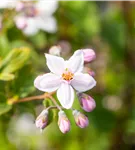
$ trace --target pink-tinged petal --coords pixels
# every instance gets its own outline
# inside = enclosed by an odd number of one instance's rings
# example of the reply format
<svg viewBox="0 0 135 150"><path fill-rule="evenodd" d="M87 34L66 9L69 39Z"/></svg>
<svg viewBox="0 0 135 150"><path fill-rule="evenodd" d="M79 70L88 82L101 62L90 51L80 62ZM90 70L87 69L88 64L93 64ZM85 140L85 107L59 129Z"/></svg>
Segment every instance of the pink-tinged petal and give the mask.
<svg viewBox="0 0 135 150"><path fill-rule="evenodd" d="M39 1L35 4L37 9L41 12L40 13L47 15L45 16L50 16L55 12L58 7L58 1L56 0L50 0L46 1L42 0L37 0Z"/></svg>
<svg viewBox="0 0 135 150"><path fill-rule="evenodd" d="M78 72L82 72L84 65L84 60L83 51L79 50L77 51L75 51L73 55L74 56L70 56L72 57L66 62L66 68L68 68L74 73Z"/></svg>
<svg viewBox="0 0 135 150"><path fill-rule="evenodd" d="M93 88L96 84L96 83L95 79L91 76L89 74L77 73L76 75L75 73L73 80L72 79L71 84L77 91L81 92L84 92L88 90Z"/></svg>
<svg viewBox="0 0 135 150"><path fill-rule="evenodd" d="M22 11L23 11L23 10L25 6L26 5L22 2L18 2L16 5L16 8L15 9L17 12Z"/></svg>
<svg viewBox="0 0 135 150"><path fill-rule="evenodd" d="M42 16L36 18L36 19L38 23L37 26L38 24L38 28L39 28L50 33L53 33L57 31L57 26L56 19L54 17L50 16L51 17L47 17L44 15Z"/></svg>
<svg viewBox="0 0 135 150"><path fill-rule="evenodd" d="M25 34L30 36L36 34L38 32L39 28L37 26L37 22L35 18L27 18L27 25L24 29L23 31L24 33Z"/></svg>
<svg viewBox="0 0 135 150"><path fill-rule="evenodd" d="M58 99L63 107L67 109L70 109L72 107L74 99L74 91L72 87L67 83L62 83L60 87L57 92L57 95Z"/></svg>
<svg viewBox="0 0 135 150"><path fill-rule="evenodd" d="M51 72L53 72L53 73L58 75L62 75L62 74L64 71L64 59L60 57L47 54L45 54L47 65Z"/></svg>
<svg viewBox="0 0 135 150"><path fill-rule="evenodd" d="M48 73L37 77L34 82L34 86L38 89L45 92L52 92L56 90L60 87L61 82L62 82L59 76L56 75L51 73Z"/></svg>
<svg viewBox="0 0 135 150"><path fill-rule="evenodd" d="M27 18L22 16L16 16L15 18L15 22L18 29L22 29L22 30L26 28L27 26Z"/></svg>

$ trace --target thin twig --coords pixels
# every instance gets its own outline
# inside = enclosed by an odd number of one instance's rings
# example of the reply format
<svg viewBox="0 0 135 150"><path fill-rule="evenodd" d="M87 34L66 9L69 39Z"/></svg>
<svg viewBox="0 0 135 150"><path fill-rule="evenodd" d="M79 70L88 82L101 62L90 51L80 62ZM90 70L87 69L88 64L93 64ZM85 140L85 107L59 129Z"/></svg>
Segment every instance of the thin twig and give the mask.
<svg viewBox="0 0 135 150"><path fill-rule="evenodd" d="M30 101L43 99L47 97L46 96L45 94L41 95L35 96L23 98L14 102L15 103L26 102Z"/></svg>
<svg viewBox="0 0 135 150"><path fill-rule="evenodd" d="M49 94L47 95L49 99L50 98L55 105L56 105L59 110L63 110L62 109L57 103L55 99Z"/></svg>
<svg viewBox="0 0 135 150"><path fill-rule="evenodd" d="M44 99L48 97L50 96L48 95L51 95L55 93L56 92L51 92L53 93L46 93L42 95L35 96L23 98L18 100L16 100L10 103L12 103L12 104L24 102L27 102L35 100L39 100Z"/></svg>
<svg viewBox="0 0 135 150"><path fill-rule="evenodd" d="M50 106L45 109L47 110L54 109L58 109L58 107L56 106Z"/></svg>
<svg viewBox="0 0 135 150"><path fill-rule="evenodd" d="M56 106L50 106L45 109L47 110L54 109L58 109L58 107ZM62 108L60 109L65 109L63 107L59 106L60 107Z"/></svg>

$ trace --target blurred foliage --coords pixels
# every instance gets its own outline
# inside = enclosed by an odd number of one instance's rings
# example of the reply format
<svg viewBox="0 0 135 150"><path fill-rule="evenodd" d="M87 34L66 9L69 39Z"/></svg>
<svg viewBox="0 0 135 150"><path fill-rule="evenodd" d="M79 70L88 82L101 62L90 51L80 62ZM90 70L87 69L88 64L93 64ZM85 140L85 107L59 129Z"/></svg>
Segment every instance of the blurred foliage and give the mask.
<svg viewBox="0 0 135 150"><path fill-rule="evenodd" d="M16 28L12 20L13 14L11 10L1 11L2 16L8 16L3 19L3 23L4 25L0 33L0 140L0 149L3 150L42 150L46 149L67 150L125 150L133 150L135 143L135 110L134 112L135 104L135 79L134 81L135 71L133 67L128 68L127 62L130 62L130 58L128 58L127 53L128 49L132 50L131 56L135 55L135 47L127 45L131 35L127 33L129 29L127 20L132 21L135 25L135 5L132 1L132 6L127 16L129 19L124 19L124 7L123 2L109 2L71 1L60 1L59 6L54 15L57 21L58 29L57 33L51 34L41 31L39 31L35 36L27 36L22 33L22 31ZM87 114L91 123L87 129L79 129L75 124L71 112L66 112L71 121L71 131L65 135L60 132L57 125L57 112L55 109L51 114L50 123L55 115L55 121L48 126L43 132L43 134L37 134L39 133L36 129L33 131L29 127L28 132L24 131L22 126L17 124L20 117L25 113L30 113L35 117L42 109L39 110L38 106L43 103L40 101L33 101L24 103L12 104L13 102L25 97L35 95L41 94L42 92L36 90L33 85L33 81L37 75L48 71L45 64L44 53L48 52L49 47L60 43L61 42L65 42L65 47L72 47L72 49L68 55L69 57L76 49L85 48L92 48L96 51L97 57L96 61L89 65L96 73L97 87L88 92L96 100L97 108L92 112ZM132 97L127 98L128 102L125 101L125 94L128 94L124 90L129 83L133 84L133 88L131 88ZM122 134L123 142L118 143L120 146L124 143L125 147L115 147L117 143L117 135L119 138L119 134ZM76 98L74 106L82 111ZM135 27L133 24L132 34L135 38ZM44 107L48 104L48 100L43 101ZM26 129L30 125L22 123ZM116 95L119 101L114 104ZM113 102L110 97L115 97ZM34 118L32 124L34 123ZM13 136L14 140L11 137Z"/></svg>

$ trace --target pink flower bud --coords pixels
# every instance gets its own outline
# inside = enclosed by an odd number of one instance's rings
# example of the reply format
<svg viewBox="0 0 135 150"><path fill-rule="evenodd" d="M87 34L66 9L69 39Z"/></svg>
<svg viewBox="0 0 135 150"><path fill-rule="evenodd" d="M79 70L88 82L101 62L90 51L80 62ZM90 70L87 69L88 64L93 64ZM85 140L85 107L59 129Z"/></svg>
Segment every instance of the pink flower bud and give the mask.
<svg viewBox="0 0 135 150"><path fill-rule="evenodd" d="M84 73L88 73L90 76L94 77L95 76L95 72L92 70L91 69L91 68L85 66L83 70Z"/></svg>
<svg viewBox="0 0 135 150"><path fill-rule="evenodd" d="M83 114L76 110L74 110L73 113L76 125L80 127L80 128L84 128L88 126L89 125L89 121L87 117Z"/></svg>
<svg viewBox="0 0 135 150"><path fill-rule="evenodd" d="M61 47L59 46L52 46L49 50L49 54L53 55L60 56L61 51Z"/></svg>
<svg viewBox="0 0 135 150"><path fill-rule="evenodd" d="M84 93L79 93L77 94L79 99L79 100L82 107L86 112L90 112L94 110L96 106L96 104L93 98L90 96Z"/></svg>
<svg viewBox="0 0 135 150"><path fill-rule="evenodd" d="M70 131L70 122L65 113L63 112L65 111L59 111L59 112L58 116L59 114L58 124L59 128L62 133L66 133Z"/></svg>
<svg viewBox="0 0 135 150"><path fill-rule="evenodd" d="M93 78L95 76L95 72L91 70L89 70L88 74L92 76Z"/></svg>
<svg viewBox="0 0 135 150"><path fill-rule="evenodd" d="M35 122L37 128L43 129L47 126L48 122L48 110L43 110L37 118Z"/></svg>
<svg viewBox="0 0 135 150"><path fill-rule="evenodd" d="M95 52L91 49L85 49L83 50L84 56L84 62L87 63L91 62L92 61L96 58L96 56Z"/></svg>

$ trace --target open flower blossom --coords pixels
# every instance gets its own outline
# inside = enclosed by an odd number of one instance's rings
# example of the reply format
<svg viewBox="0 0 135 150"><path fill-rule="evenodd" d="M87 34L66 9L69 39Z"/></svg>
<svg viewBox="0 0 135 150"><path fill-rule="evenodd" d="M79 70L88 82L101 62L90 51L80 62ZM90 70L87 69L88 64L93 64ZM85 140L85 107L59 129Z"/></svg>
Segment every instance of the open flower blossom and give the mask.
<svg viewBox="0 0 135 150"><path fill-rule="evenodd" d="M58 4L57 0L50 1L46 1L40 0L36 1L28 0L30 1L24 0L15 0L11 1L9 0L5 0L1 2L0 3L0 8L15 8L17 14L14 18L15 23L17 27L17 28L22 29L25 34L29 35L33 35L37 33L40 29L51 33L56 32L57 28L56 21L54 17L51 15L54 13L58 6Z"/></svg>
<svg viewBox="0 0 135 150"><path fill-rule="evenodd" d="M38 89L45 92L52 92L57 90L57 97L59 101L64 108L69 109L72 107L74 100L74 89L79 92L84 92L91 89L92 88L96 85L96 82L93 77L86 73L84 73L82 72L84 67L84 58L83 51L81 50L77 50L70 58L69 60L64 60L63 58L56 56L54 56L49 54L45 54L47 65L51 72L37 77L34 82L34 86Z"/></svg>

